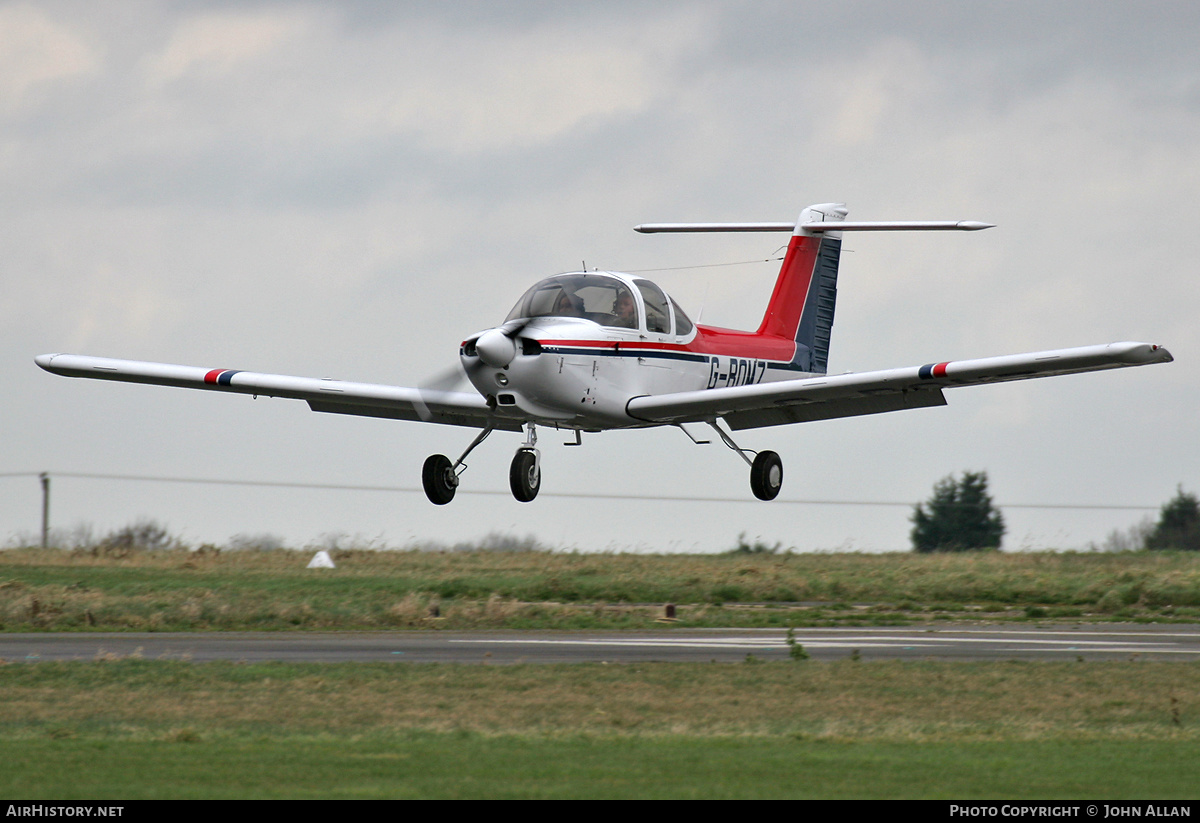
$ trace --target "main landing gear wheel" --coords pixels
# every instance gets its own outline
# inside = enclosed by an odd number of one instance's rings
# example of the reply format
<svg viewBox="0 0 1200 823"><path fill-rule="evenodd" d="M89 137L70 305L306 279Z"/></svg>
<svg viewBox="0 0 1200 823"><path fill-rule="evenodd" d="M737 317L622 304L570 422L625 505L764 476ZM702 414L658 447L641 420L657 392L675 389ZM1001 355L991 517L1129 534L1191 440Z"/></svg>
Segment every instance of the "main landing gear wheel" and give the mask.
<svg viewBox="0 0 1200 823"><path fill-rule="evenodd" d="M530 502L537 496L540 486L540 470L535 452L528 449L521 449L515 455L510 468L510 487L515 499L521 502Z"/></svg>
<svg viewBox="0 0 1200 823"><path fill-rule="evenodd" d="M452 464L446 456L439 454L435 454L427 458L423 467L422 479L425 492L429 500L436 505L445 505L453 500L458 483L458 479L453 470Z"/></svg>
<svg viewBox="0 0 1200 823"><path fill-rule="evenodd" d="M766 501L775 499L779 493L782 485L783 472L781 459L777 453L768 450L759 452L753 462L751 469L751 485L753 493L758 499Z"/></svg>

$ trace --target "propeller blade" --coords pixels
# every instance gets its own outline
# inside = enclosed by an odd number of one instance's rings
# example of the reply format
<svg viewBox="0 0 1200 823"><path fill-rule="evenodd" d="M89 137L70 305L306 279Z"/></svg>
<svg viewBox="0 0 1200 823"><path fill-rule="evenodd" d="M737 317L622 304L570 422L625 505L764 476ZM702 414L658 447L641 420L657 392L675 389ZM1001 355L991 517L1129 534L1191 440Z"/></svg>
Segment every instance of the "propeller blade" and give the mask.
<svg viewBox="0 0 1200 823"><path fill-rule="evenodd" d="M461 363L457 363L450 368L434 375L418 384L417 388L419 393L417 402L414 404L418 415L422 421L428 422L433 418L424 397L432 393L443 393L453 391L468 381Z"/></svg>
<svg viewBox="0 0 1200 823"><path fill-rule="evenodd" d="M504 334L511 339L515 339L535 318L519 318L508 322L499 327Z"/></svg>

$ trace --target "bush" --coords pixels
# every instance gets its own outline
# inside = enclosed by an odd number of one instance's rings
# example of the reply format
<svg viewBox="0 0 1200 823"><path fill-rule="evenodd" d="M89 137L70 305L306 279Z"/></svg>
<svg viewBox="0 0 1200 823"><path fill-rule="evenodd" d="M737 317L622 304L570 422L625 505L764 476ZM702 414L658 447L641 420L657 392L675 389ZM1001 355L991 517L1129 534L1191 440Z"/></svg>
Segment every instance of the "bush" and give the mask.
<svg viewBox="0 0 1200 823"><path fill-rule="evenodd" d="M1155 524L1151 517L1147 516L1142 520L1125 530L1116 529L1112 530L1101 544L1090 542L1087 547L1090 551L1115 552L1141 551L1147 548L1148 542L1155 529Z"/></svg>
<svg viewBox="0 0 1200 823"><path fill-rule="evenodd" d="M286 544L284 538L270 533L259 533L255 534L245 533L240 533L230 537L227 548L231 551L274 551L286 549Z"/></svg>
<svg viewBox="0 0 1200 823"><path fill-rule="evenodd" d="M1159 520L1146 541L1146 549L1177 549L1193 551L1200 551L1200 503L1195 495L1184 492L1180 485L1175 497L1162 507Z"/></svg>
<svg viewBox="0 0 1200 823"><path fill-rule="evenodd" d="M166 527L154 520L143 519L108 534L91 552L100 554L121 557L126 556L132 552L153 551L166 551L184 548L183 544L169 532Z"/></svg>
<svg viewBox="0 0 1200 823"><path fill-rule="evenodd" d="M759 554L771 555L776 554L780 551L782 544L778 542L773 546L769 546L762 541L761 538L755 540L752 544L747 542L745 538L746 534L744 531L739 534L737 546L725 553L730 555Z"/></svg>
<svg viewBox="0 0 1200 823"><path fill-rule="evenodd" d="M949 552L999 549L1005 529L1001 513L995 509L987 492L987 472L964 472L960 482L951 475L944 478L935 485L932 498L925 504L917 504L911 519L914 525L911 534L914 551L923 553L938 552Z"/></svg>

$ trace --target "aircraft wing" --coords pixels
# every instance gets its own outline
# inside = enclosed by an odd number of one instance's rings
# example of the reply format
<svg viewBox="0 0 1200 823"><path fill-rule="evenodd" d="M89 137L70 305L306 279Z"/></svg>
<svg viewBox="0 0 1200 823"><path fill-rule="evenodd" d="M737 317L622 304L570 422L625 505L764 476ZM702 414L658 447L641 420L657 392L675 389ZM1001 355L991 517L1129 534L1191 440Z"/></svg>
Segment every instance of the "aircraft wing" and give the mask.
<svg viewBox="0 0 1200 823"><path fill-rule="evenodd" d="M917 367L827 376L660 395L634 397L627 404L628 415L650 423L671 424L712 420L719 417L735 430L944 405L943 389L1173 361L1167 349L1148 343L1125 342L1110 344L932 364Z"/></svg>
<svg viewBox="0 0 1200 823"><path fill-rule="evenodd" d="M64 354L47 354L34 358L41 368L58 375L200 389L223 392L305 400L313 411L429 422L484 428L490 420L497 429L519 431L523 428L520 420L500 416L475 392L453 392L261 373Z"/></svg>

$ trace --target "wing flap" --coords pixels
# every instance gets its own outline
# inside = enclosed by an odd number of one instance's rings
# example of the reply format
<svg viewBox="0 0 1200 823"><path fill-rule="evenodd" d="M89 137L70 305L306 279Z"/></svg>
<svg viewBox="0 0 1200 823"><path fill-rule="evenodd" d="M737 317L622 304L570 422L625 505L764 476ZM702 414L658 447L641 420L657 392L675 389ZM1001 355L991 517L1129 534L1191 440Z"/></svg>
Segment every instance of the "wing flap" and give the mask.
<svg viewBox="0 0 1200 823"><path fill-rule="evenodd" d="M415 409L400 407L393 405L379 405L323 399L308 399L308 404L311 410L317 412L413 421L421 421L481 428L486 424L487 418L436 403L427 404L428 416L424 419ZM496 416L492 421L494 428L498 430L521 432L524 424L519 420Z"/></svg>
<svg viewBox="0 0 1200 823"><path fill-rule="evenodd" d="M822 401L782 402L774 407L732 412L722 416L732 430L737 430L881 413L946 405L946 401L940 389L932 388L830 399Z"/></svg>
<svg viewBox="0 0 1200 823"><path fill-rule="evenodd" d="M303 400L315 411L442 423L483 428L495 414L480 394L442 391L272 374L65 354L37 356L36 363L46 371L63 376L108 380Z"/></svg>
<svg viewBox="0 0 1200 823"><path fill-rule="evenodd" d="M1167 349L1148 343L1127 342L961 361L950 361L917 367L828 376L634 398L627 405L627 413L636 419L654 423L680 423L724 417L732 428L739 429L942 405L946 404L941 390L948 388L1169 362L1173 359Z"/></svg>

